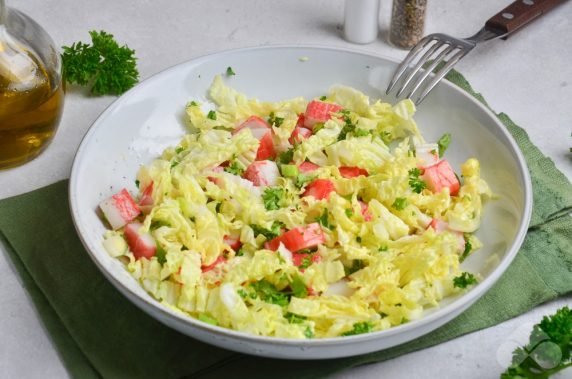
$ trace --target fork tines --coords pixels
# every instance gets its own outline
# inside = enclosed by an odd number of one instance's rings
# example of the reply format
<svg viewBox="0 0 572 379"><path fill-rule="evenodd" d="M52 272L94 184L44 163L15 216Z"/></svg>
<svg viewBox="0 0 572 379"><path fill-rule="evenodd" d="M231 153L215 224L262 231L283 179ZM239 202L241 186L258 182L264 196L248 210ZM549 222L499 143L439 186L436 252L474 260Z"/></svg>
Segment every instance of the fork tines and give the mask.
<svg viewBox="0 0 572 379"><path fill-rule="evenodd" d="M399 99L403 93L407 93L406 98L410 98L418 105L440 80L452 69L454 65L470 51L476 44L472 41L459 39L443 34L438 33L426 36L413 48L402 63L398 66L388 87L386 92L388 95L395 86L400 82L402 82L395 96Z"/></svg>

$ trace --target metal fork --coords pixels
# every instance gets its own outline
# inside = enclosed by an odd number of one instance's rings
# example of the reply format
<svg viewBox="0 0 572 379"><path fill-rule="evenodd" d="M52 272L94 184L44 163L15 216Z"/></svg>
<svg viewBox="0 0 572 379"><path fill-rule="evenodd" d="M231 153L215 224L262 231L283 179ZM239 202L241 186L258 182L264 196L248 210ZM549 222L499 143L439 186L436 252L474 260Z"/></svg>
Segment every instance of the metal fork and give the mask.
<svg viewBox="0 0 572 379"><path fill-rule="evenodd" d="M505 39L518 29L566 0L517 0L488 20L482 29L469 38L461 39L439 33L429 35L423 38L410 52L404 60L397 68L386 90L387 95L400 83L401 84L395 95L398 99L407 92L406 98L410 98L418 105L439 82L453 67L458 62L474 48L478 43L498 38Z"/></svg>

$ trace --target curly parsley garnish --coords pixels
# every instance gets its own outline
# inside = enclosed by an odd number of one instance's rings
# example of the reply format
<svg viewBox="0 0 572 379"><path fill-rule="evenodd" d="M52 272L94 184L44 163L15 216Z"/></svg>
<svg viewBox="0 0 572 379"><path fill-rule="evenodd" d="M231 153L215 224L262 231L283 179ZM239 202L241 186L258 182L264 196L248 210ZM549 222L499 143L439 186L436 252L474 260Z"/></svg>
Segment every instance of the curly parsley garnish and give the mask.
<svg viewBox="0 0 572 379"><path fill-rule="evenodd" d="M300 276L296 275L290 284L291 292L293 296L300 298L304 298L308 296L308 291L304 282Z"/></svg>
<svg viewBox="0 0 572 379"><path fill-rule="evenodd" d="M340 335L344 336L348 336L362 334L371 332L373 329L373 325L369 322L362 322L358 323L355 323L352 330L345 332Z"/></svg>
<svg viewBox="0 0 572 379"><path fill-rule="evenodd" d="M349 111L344 110L340 112L342 114L342 118L344 122L344 125L339 135L338 136L338 141L341 141L346 139L347 138L347 134L352 133L354 133L356 129L356 126L351 119L349 113Z"/></svg>
<svg viewBox="0 0 572 379"><path fill-rule="evenodd" d="M460 262L463 262L468 256L472 250L472 245L469 238L467 234L465 234L464 237L465 243L464 250L459 259Z"/></svg>
<svg viewBox="0 0 572 379"><path fill-rule="evenodd" d="M393 204L392 205L393 208L397 210L401 210L405 209L406 206L407 208L408 202L406 198L403 198L399 197L401 198L396 198Z"/></svg>
<svg viewBox="0 0 572 379"><path fill-rule="evenodd" d="M305 316L301 316L293 313L287 312L284 316L288 321L289 323L294 324L300 324L304 322L307 318Z"/></svg>
<svg viewBox="0 0 572 379"><path fill-rule="evenodd" d="M280 187L267 187L264 191L262 196L265 208L268 210L277 210L281 208L280 205L285 195L285 190Z"/></svg>
<svg viewBox="0 0 572 379"><path fill-rule="evenodd" d="M250 225L250 226L253 230L255 237L261 234L267 238L269 240L270 240L276 237L281 234L281 229L284 225L284 224L278 221L274 221L271 227L271 229L267 229L255 224Z"/></svg>
<svg viewBox="0 0 572 379"><path fill-rule="evenodd" d="M208 119L215 120L217 119L217 115L215 111L212 110L208 112L207 117Z"/></svg>
<svg viewBox="0 0 572 379"><path fill-rule="evenodd" d="M74 43L70 46L63 46L62 60L63 64L63 77L69 83L84 86L91 85L91 93L96 96L103 95L119 95L130 89L138 82L139 74L136 65L135 51L130 49L126 45L121 46L114 40L113 35L102 31L90 31L91 44L79 42Z"/></svg>
<svg viewBox="0 0 572 379"><path fill-rule="evenodd" d="M470 286L478 283L477 279L475 278L473 274L467 272L463 272L460 276L454 278L453 281L454 287L464 289Z"/></svg>
<svg viewBox="0 0 572 379"><path fill-rule="evenodd" d="M245 169L239 162L235 160L228 166L224 168L224 171L238 176L242 176L242 173L243 175Z"/></svg>
<svg viewBox="0 0 572 379"><path fill-rule="evenodd" d="M294 151L293 149L289 149L279 154L278 158L278 162L281 164L289 164L293 159Z"/></svg>
<svg viewBox="0 0 572 379"><path fill-rule="evenodd" d="M417 168L412 168L414 169L409 170L409 185L413 191L413 192L418 193L422 193L423 189L427 188L427 184L421 179L418 177L421 175L421 171Z"/></svg>
<svg viewBox="0 0 572 379"><path fill-rule="evenodd" d="M503 379L538 378L547 378L572 366L572 351L571 347L572 335L572 310L566 306L557 310L555 314L543 317L540 323L534 325L527 345L516 349L513 353L512 364L499 378Z"/></svg>
<svg viewBox="0 0 572 379"><path fill-rule="evenodd" d="M288 295L279 291L273 284L264 279L257 282L251 283L250 286L255 292L257 296L264 301L270 303L282 306L286 306L289 302Z"/></svg>
<svg viewBox="0 0 572 379"><path fill-rule="evenodd" d="M278 127L280 127L284 121L284 118L275 116L274 112L271 112L268 119L268 123L271 125Z"/></svg>
<svg viewBox="0 0 572 379"><path fill-rule="evenodd" d="M329 213L327 209L324 209L323 213L319 216L316 220L320 225L331 230L332 230L335 228L329 221Z"/></svg>

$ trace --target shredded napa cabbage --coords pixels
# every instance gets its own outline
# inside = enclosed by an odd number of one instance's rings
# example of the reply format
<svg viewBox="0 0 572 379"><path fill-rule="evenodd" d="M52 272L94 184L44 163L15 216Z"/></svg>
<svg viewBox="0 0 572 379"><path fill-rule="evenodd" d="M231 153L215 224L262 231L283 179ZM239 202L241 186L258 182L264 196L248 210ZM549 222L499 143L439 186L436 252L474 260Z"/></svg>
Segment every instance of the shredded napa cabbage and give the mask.
<svg viewBox="0 0 572 379"><path fill-rule="evenodd" d="M143 231L150 233L157 245L155 257L137 259L127 247L121 231L107 233L103 243L113 256L123 258L130 273L159 301L177 311L220 326L258 335L294 338L316 338L345 336L389 328L421 317L425 308L438 306L440 300L460 291L453 284L453 279L461 274L460 261L482 245L472 233L478 229L482 217L483 201L491 196L491 191L480 175L479 162L472 157L461 166L462 184L455 197L447 191L433 192L426 188L416 192L410 185L416 164L414 145L424 142L413 118L416 106L407 99L393 106L379 101L374 102L356 89L340 86L331 89L323 101L340 105L343 109L315 129L310 137L293 145L289 139L308 103L304 98L297 98L274 103L251 99L226 85L223 79L217 75L208 93L215 110L208 111L206 105L193 101L187 105L186 112L191 132L175 147L167 149L160 157L140 169L137 178L141 190L153 183L152 208L143 215ZM260 142L249 128L237 131L238 126L251 116L274 120L272 138L278 166L308 162L320 166L314 172L281 178L270 190L255 185L240 174L256 160ZM325 242L310 251L289 251L282 243L276 252L265 243L283 232L318 222ZM330 180L336 189L328 198L320 199L304 195L310 181L318 178ZM343 166L365 170L368 174L349 177L342 175ZM436 219L448 228L432 227Z"/></svg>

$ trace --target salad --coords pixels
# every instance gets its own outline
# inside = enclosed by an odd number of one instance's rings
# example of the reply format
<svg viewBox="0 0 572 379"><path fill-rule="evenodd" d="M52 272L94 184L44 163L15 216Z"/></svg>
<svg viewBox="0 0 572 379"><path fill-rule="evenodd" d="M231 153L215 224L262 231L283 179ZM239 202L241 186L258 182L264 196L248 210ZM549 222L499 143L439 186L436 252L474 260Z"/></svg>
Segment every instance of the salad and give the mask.
<svg viewBox="0 0 572 379"><path fill-rule="evenodd" d="M189 132L176 147L167 148L161 156L139 170L136 182L139 192L133 197L125 188L99 204L110 228L104 235L103 244L111 256L121 259L128 270L151 295L166 306L207 323L256 335L292 338L321 338L353 335L386 329L421 317L425 308L438 306L440 300L475 284L479 275L461 271L460 262L482 245L473 233L479 228L484 202L492 193L480 174L479 162L472 157L461 165L458 176L444 154L452 138L448 133L436 142L425 142L413 120L414 104L407 99L394 105L370 100L366 95L350 87L335 86L324 96L308 101L301 97L273 103L250 99L226 85L222 77L216 76L208 92L212 105L191 101L187 106Z"/></svg>

